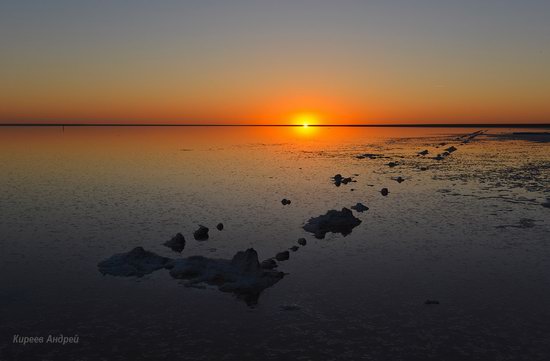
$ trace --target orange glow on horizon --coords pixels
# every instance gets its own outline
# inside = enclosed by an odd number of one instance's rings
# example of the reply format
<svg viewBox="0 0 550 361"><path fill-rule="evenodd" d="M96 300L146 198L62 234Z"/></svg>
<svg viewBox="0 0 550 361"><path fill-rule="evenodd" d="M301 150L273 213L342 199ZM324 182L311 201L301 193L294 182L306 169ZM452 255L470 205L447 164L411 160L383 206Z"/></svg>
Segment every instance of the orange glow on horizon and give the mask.
<svg viewBox="0 0 550 361"><path fill-rule="evenodd" d="M306 128L310 125L316 125L321 124L321 118L318 114L311 112L302 112L294 114L291 118L291 122L289 123L296 125L301 125L305 128Z"/></svg>

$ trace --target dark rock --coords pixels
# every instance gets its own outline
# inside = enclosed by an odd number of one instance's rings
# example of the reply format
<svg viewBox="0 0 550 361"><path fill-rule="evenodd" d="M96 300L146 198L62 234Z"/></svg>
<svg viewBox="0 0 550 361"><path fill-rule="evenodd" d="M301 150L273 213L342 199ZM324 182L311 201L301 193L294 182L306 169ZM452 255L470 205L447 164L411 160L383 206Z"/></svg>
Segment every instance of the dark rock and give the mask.
<svg viewBox="0 0 550 361"><path fill-rule="evenodd" d="M336 233L340 233L345 236L351 233L353 229L361 223L361 220L355 217L350 209L343 207L341 211L333 210L329 210L326 214L316 217L310 218L307 223L303 227L303 229L314 234L316 238L323 239L328 232Z"/></svg>
<svg viewBox="0 0 550 361"><path fill-rule="evenodd" d="M288 205L291 204L291 201L285 198L286 199L282 199L281 203L284 205Z"/></svg>
<svg viewBox="0 0 550 361"><path fill-rule="evenodd" d="M422 155L423 156L428 154L429 153L428 150L424 150L420 152L418 152L418 155Z"/></svg>
<svg viewBox="0 0 550 361"><path fill-rule="evenodd" d="M345 178L340 174L336 174L333 178L333 180L334 184L338 187L342 184L342 180Z"/></svg>
<svg viewBox="0 0 550 361"><path fill-rule="evenodd" d="M436 300L431 300L429 299L425 301L424 304L427 305L439 305L440 303L440 302Z"/></svg>
<svg viewBox="0 0 550 361"><path fill-rule="evenodd" d="M541 204L542 206L546 208L550 208L550 199L547 199L547 202Z"/></svg>
<svg viewBox="0 0 550 361"><path fill-rule="evenodd" d="M137 247L129 252L116 254L98 264L98 268L101 273L116 276L134 276L141 277L147 274L149 274L159 269L165 268L171 258L162 257L154 253L145 250L141 247Z"/></svg>
<svg viewBox="0 0 550 361"><path fill-rule="evenodd" d="M296 252L299 248L300 247L293 245L295 246L290 247L290 249L291 251Z"/></svg>
<svg viewBox="0 0 550 361"><path fill-rule="evenodd" d="M307 244L307 240L304 238L299 238L298 240L298 244L302 245L300 246L305 246Z"/></svg>
<svg viewBox="0 0 550 361"><path fill-rule="evenodd" d="M261 262L260 267L263 269L273 269L277 267L278 265L276 261L272 259L268 259Z"/></svg>
<svg viewBox="0 0 550 361"><path fill-rule="evenodd" d="M204 283L217 286L220 291L233 293L250 305L256 304L261 292L265 289L273 285L283 278L284 273L271 270L267 270L262 268L259 263L257 253L253 248L246 251L237 253L231 260L223 259L211 259L200 256L195 256L184 259L173 260L170 265L171 266L170 275L177 279L184 279L188 280L188 284L199 284Z"/></svg>
<svg viewBox="0 0 550 361"><path fill-rule="evenodd" d="M224 227L223 223L218 223L216 227L219 231L221 231L225 228Z"/></svg>
<svg viewBox="0 0 550 361"><path fill-rule="evenodd" d="M397 162L389 162L387 165L391 168L398 166L400 164Z"/></svg>
<svg viewBox="0 0 550 361"><path fill-rule="evenodd" d="M186 243L184 236L180 233L178 233L172 238L168 241L164 243L164 245L172 249L173 251L181 253L185 247Z"/></svg>
<svg viewBox="0 0 550 361"><path fill-rule="evenodd" d="M194 232L194 239L199 241L206 240L209 238L208 231L209 233L209 228L206 227L202 225L199 225L199 229Z"/></svg>
<svg viewBox="0 0 550 361"><path fill-rule="evenodd" d="M275 257L277 261L283 261L288 260L290 255L289 251L282 251L284 252L279 252Z"/></svg>
<svg viewBox="0 0 550 361"><path fill-rule="evenodd" d="M394 180L399 183L401 183L405 181L405 179L403 177L399 176L398 177L392 178Z"/></svg>
<svg viewBox="0 0 550 361"><path fill-rule="evenodd" d="M389 193L389 192L388 188L382 188L380 192L383 196L387 196Z"/></svg>
<svg viewBox="0 0 550 361"><path fill-rule="evenodd" d="M445 152L451 153L456 151L457 149L456 147L452 146L444 150L447 151Z"/></svg>
<svg viewBox="0 0 550 361"><path fill-rule="evenodd" d="M357 203L356 205L352 206L351 205L351 210L352 209L360 213L364 212L365 211L369 210L369 208L361 203Z"/></svg>
<svg viewBox="0 0 550 361"><path fill-rule="evenodd" d="M258 260L257 252L253 249L249 249L246 251L241 251L236 253L233 257L231 261L231 265L242 272L247 273L256 272L260 270L260 264Z"/></svg>

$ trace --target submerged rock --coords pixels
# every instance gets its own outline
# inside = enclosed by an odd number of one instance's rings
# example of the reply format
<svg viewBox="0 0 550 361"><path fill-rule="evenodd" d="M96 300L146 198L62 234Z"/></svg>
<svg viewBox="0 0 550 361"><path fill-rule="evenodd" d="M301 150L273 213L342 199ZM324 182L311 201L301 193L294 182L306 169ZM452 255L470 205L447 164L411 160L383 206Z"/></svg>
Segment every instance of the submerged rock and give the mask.
<svg viewBox="0 0 550 361"><path fill-rule="evenodd" d="M508 140L521 140L539 143L550 143L550 132L540 132L518 132L498 134L493 134L489 136L497 139Z"/></svg>
<svg viewBox="0 0 550 361"><path fill-rule="evenodd" d="M360 213L364 212L370 209L366 206L361 203L357 203L356 205L352 206L351 205L351 210L352 209Z"/></svg>
<svg viewBox="0 0 550 361"><path fill-rule="evenodd" d="M392 178L394 180L399 183L401 183L405 181L405 179L403 177L400 176Z"/></svg>
<svg viewBox="0 0 550 361"><path fill-rule="evenodd" d="M523 229L532 228L536 226L535 220L527 218L523 218L519 220L518 224L514 224L502 225L496 226L496 228L502 228L500 229L511 228L518 228Z"/></svg>
<svg viewBox="0 0 550 361"><path fill-rule="evenodd" d="M277 267L278 265L276 261L272 259L268 259L261 262L260 267L263 269L273 269Z"/></svg>
<svg viewBox="0 0 550 361"><path fill-rule="evenodd" d="M284 252L279 252L275 257L277 261L283 261L288 260L290 255L289 251L282 251Z"/></svg>
<svg viewBox="0 0 550 361"><path fill-rule="evenodd" d="M303 229L314 234L316 238L323 239L328 232L336 233L340 233L345 236L351 233L353 229L361 223L361 220L355 217L350 209L343 207L341 211L333 210L329 210L326 214L316 217L310 218L307 223L303 227Z"/></svg>
<svg viewBox="0 0 550 361"><path fill-rule="evenodd" d="M520 218L519 224L515 227L517 228L521 228L525 229L527 228L531 228L535 227L535 220L526 218L522 218L521 220Z"/></svg>
<svg viewBox="0 0 550 361"><path fill-rule="evenodd" d="M546 208L550 208L550 199L546 199L548 200L546 202L541 204L542 206Z"/></svg>
<svg viewBox="0 0 550 361"><path fill-rule="evenodd" d="M451 153L456 151L457 149L456 147L452 146L444 150L447 151L445 152Z"/></svg>
<svg viewBox="0 0 550 361"><path fill-rule="evenodd" d="M422 151L417 153L418 155L422 155L423 156L428 154L429 152L428 150L424 150Z"/></svg>
<svg viewBox="0 0 550 361"><path fill-rule="evenodd" d="M140 277L166 267L166 265L172 260L169 258L163 257L151 252L145 250L141 247L137 247L129 252L116 254L98 264L98 268L101 273L116 276L135 276Z"/></svg>
<svg viewBox="0 0 550 361"><path fill-rule="evenodd" d="M281 310L286 311L296 311L301 309L301 306L300 306L296 304L285 304L287 305L282 305L280 306Z"/></svg>
<svg viewBox="0 0 550 361"><path fill-rule="evenodd" d="M297 241L299 245L304 246L307 244L307 240L304 238L299 238L298 241Z"/></svg>
<svg viewBox="0 0 550 361"><path fill-rule="evenodd" d="M475 138L480 135L484 134L485 131L481 130L479 131L477 131L470 134L464 135L463 138L467 138L463 141L464 144L468 143Z"/></svg>
<svg viewBox="0 0 550 361"><path fill-rule="evenodd" d="M399 162L389 162L387 165L391 168L395 167L399 165Z"/></svg>
<svg viewBox="0 0 550 361"><path fill-rule="evenodd" d="M164 243L164 245L172 249L173 251L181 253L185 247L186 243L184 236L180 233L178 233L168 241Z"/></svg>
<svg viewBox="0 0 550 361"><path fill-rule="evenodd" d="M212 259L200 256L195 256L184 259L173 260L168 266L171 276L177 279L184 279L188 280L188 284L196 284L205 283L209 285L217 286L220 291L233 293L244 300L248 305L252 305L256 304L260 294L265 289L273 285L283 278L284 273L262 268L258 260L257 252L252 248L239 252L230 260L224 259Z"/></svg>
<svg viewBox="0 0 550 361"><path fill-rule="evenodd" d="M209 233L209 228L202 225L200 225L198 231L197 229L194 233L194 238L199 241L206 240L209 238L208 231Z"/></svg>
<svg viewBox="0 0 550 361"><path fill-rule="evenodd" d="M291 247L290 246L290 250L294 252L296 252L299 248L299 247L295 245Z"/></svg>
<svg viewBox="0 0 550 361"><path fill-rule="evenodd" d="M224 227L223 223L218 223L216 227L219 231L221 231L225 228Z"/></svg>
<svg viewBox="0 0 550 361"><path fill-rule="evenodd" d="M291 201L285 198L284 199L283 198L281 202L283 205L287 205L291 204Z"/></svg>
<svg viewBox="0 0 550 361"><path fill-rule="evenodd" d="M356 158L359 159L366 159L364 158L373 159L382 158L384 157L383 154L367 153L363 153L365 154L357 155Z"/></svg>
<svg viewBox="0 0 550 361"><path fill-rule="evenodd" d="M380 192L383 195L381 196L386 196L390 193L389 192L388 188L382 188Z"/></svg>
<svg viewBox="0 0 550 361"><path fill-rule="evenodd" d="M440 302L436 300L431 300L429 299L425 301L424 304L427 305L439 305L440 303Z"/></svg>

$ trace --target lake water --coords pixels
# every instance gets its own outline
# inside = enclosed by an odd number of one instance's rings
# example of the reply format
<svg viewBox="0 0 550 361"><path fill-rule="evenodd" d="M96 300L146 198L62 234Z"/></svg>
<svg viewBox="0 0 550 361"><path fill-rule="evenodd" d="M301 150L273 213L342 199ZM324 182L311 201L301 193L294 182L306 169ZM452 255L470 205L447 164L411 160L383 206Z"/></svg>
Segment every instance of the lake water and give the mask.
<svg viewBox="0 0 550 361"><path fill-rule="evenodd" d="M548 360L550 356L550 192L550 144L544 139L508 135L520 129L491 129L469 140L468 135L481 129L445 128L250 127L101 127L31 128L0 128L0 360L331 360ZM302 236L309 242L277 267L286 277L262 292L255 305L213 287L188 287L163 269L141 277L115 277L99 273L97 263L138 246L166 257L179 258L200 255L211 258L230 258L237 252L254 247L262 261L296 244ZM361 202L369 207L367 212L353 214L362 221L349 235L329 233L321 240L301 228L308 219ZM44 336L79 336L79 344L13 344L13 335ZM180 231L188 241L181 255L162 245ZM192 238L200 223L210 228L210 239L199 242ZM336 187L331 179L337 172L356 181ZM451 146L458 148L440 160L433 159ZM356 156L367 153L379 155L372 158ZM291 200L291 205L281 205L283 197ZM215 229L218 222L225 224L222 232ZM426 305L425 300L436 300L440 304ZM386 197L379 192L384 187L390 191Z"/></svg>

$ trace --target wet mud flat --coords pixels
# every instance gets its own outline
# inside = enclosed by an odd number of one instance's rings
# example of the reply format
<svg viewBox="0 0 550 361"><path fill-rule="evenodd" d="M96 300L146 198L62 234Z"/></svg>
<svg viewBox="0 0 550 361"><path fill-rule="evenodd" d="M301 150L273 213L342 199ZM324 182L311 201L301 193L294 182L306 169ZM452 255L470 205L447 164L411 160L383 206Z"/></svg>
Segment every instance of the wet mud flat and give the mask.
<svg viewBox="0 0 550 361"><path fill-rule="evenodd" d="M363 138L337 142L248 142L225 146L223 151L178 142L168 149L190 149L194 151L159 153L170 162L137 164L160 173L158 179L140 175L118 182L111 177L101 181L112 189L90 185L94 193L84 198L81 188L69 192L70 196L41 200L10 196L6 200L34 206L2 209L6 225L2 304L7 312L0 329L3 339L13 333L78 333L83 343L65 348L18 348L5 342L0 345L0 356L9 359L35 359L39 353L45 359L164 359L215 360L300 358L304 359L487 360L544 360L550 352L548 343L550 314L545 306L550 300L548 289L548 188L550 158L546 142L498 138L484 129L410 137ZM70 210L62 219L56 209ZM121 178L115 167L107 169Z"/></svg>
<svg viewBox="0 0 550 361"><path fill-rule="evenodd" d="M535 142L540 142L545 143L550 142L550 132L537 131L539 132L516 132L497 134L493 135L496 139L511 140L521 140Z"/></svg>

